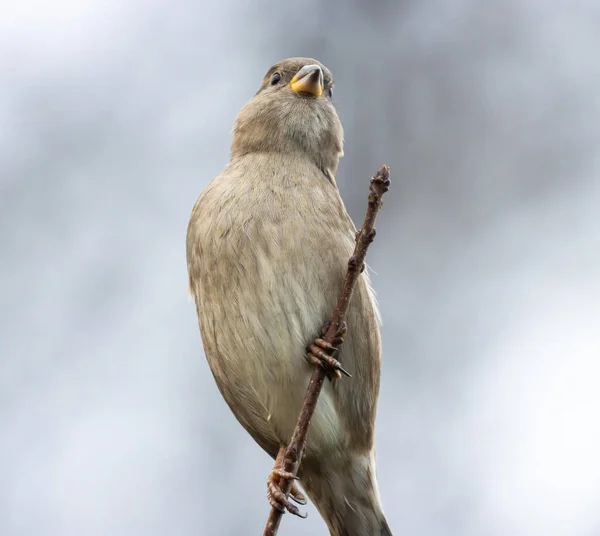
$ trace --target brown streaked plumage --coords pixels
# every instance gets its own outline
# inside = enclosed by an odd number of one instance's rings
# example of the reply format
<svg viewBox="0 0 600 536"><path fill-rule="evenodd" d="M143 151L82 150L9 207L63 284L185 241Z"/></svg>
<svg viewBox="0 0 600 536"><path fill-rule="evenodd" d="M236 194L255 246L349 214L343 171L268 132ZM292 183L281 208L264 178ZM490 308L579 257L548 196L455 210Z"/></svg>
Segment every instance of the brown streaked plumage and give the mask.
<svg viewBox="0 0 600 536"><path fill-rule="evenodd" d="M333 311L354 245L355 229L338 192L335 177L343 145L343 130L329 94L334 81L328 69L312 58L291 58L269 68L257 93L241 110L235 122L230 162L200 195L194 207L187 232L187 258L191 292L195 299L204 350L219 390L239 422L273 459L290 440L313 367L305 359L307 346L312 343ZM366 271L359 279L347 316L348 332L337 357L353 378L325 382L308 435L307 451L299 472L302 485L324 518L333 536L392 536L381 507L375 473L374 430L380 371L380 337L375 302Z"/></svg>

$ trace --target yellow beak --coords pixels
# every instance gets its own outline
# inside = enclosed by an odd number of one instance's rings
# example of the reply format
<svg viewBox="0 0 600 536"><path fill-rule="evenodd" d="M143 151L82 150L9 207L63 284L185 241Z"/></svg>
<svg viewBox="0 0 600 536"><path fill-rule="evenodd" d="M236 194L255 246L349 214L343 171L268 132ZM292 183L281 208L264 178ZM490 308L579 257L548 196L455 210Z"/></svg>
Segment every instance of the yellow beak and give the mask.
<svg viewBox="0 0 600 536"><path fill-rule="evenodd" d="M320 97L323 92L323 73L321 68L317 65L306 65L300 69L290 82L290 86L293 91L297 93L307 93L312 95L315 97Z"/></svg>

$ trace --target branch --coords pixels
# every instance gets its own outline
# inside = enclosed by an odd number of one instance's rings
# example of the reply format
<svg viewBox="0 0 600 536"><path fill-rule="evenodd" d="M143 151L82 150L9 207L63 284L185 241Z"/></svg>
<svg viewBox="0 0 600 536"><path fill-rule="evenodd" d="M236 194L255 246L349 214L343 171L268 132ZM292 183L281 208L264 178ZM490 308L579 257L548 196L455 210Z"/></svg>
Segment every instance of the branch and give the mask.
<svg viewBox="0 0 600 536"><path fill-rule="evenodd" d="M375 220L382 203L383 194L389 189L390 182L388 166L384 165L377 172L375 177L371 179L368 207L362 227L356 236L356 244L353 254L348 262L348 267L336 308L330 321L328 329L323 338L327 343L333 343L340 328L344 324L350 301L356 282L360 274L364 269L364 263L369 245L375 239ZM326 372L322 367L316 366L311 376L300 414L289 445L285 452L283 470L296 475L305 449L309 424L316 408L319 395L326 377ZM276 536L282 517L283 512L273 506L270 513L262 536ZM287 497L291 487L291 480L282 480L282 491Z"/></svg>

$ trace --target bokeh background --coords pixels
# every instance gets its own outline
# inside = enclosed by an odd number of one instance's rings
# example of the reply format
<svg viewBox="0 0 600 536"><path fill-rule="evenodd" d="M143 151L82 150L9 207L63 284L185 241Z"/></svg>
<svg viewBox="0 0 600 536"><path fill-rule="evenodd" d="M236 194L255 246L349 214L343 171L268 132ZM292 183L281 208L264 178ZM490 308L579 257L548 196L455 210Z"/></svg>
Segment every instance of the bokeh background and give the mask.
<svg viewBox="0 0 600 536"><path fill-rule="evenodd" d="M0 532L4 536L186 536L260 534L268 512L264 483L272 463L237 424L216 389L202 351L194 307L188 298L184 240L188 218L197 195L227 162L233 120L273 62L292 55L317 56L336 76L335 100L346 130L346 151L337 180L355 222L362 218L369 178L383 161L392 167L393 181L369 258L383 315L384 363L377 433L379 479L384 506L395 534L421 536L598 536L600 529L600 4L594 0L487 0L240 2L57 0L53 2L3 0L0 13ZM281 535L327 534L318 513L310 505L308 521L285 516Z"/></svg>

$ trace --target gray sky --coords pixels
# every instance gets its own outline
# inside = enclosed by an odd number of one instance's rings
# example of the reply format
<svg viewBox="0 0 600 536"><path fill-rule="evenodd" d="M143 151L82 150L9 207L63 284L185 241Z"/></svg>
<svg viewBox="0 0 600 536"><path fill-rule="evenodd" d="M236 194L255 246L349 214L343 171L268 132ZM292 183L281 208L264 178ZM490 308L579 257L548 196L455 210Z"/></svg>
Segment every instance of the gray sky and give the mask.
<svg viewBox="0 0 600 536"><path fill-rule="evenodd" d="M600 156L600 4L592 1L470 0L407 2L220 2L212 6L189 2L19 2L8 0L0 18L0 532L5 536L127 536L260 534L268 512L265 483L272 462L241 429L220 397L203 356L194 308L188 299L184 244L187 221L196 196L227 162L231 127L237 111L255 92L268 66L292 54L317 57L336 75L335 100L346 131L346 153L337 179L354 220L362 219L369 177L383 161L391 166L393 183L378 224L378 237L369 254L383 316L384 364L377 433L378 471L384 507L395 534L422 536L593 536L600 533L600 389ZM286 515L280 534L327 534L311 505L306 522Z"/></svg>

